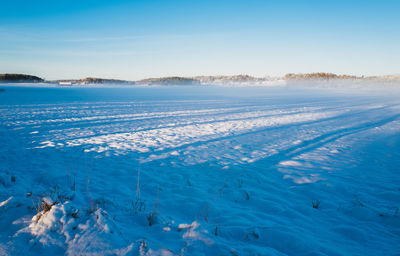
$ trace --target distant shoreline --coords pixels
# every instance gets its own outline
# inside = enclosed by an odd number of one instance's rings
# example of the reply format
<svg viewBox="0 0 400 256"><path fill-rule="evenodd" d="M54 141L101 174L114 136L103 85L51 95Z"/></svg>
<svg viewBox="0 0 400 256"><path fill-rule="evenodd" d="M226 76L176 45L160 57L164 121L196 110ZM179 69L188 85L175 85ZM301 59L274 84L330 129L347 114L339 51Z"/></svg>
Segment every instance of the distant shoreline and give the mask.
<svg viewBox="0 0 400 256"><path fill-rule="evenodd" d="M322 82L326 83L337 82L378 82L400 83L400 75L374 76L364 76L338 75L331 73L321 73L287 74L282 77L264 77L260 78L247 75L221 76L205 76L183 77L176 76L170 77L151 78L134 81L112 79L96 78L73 79L55 80L46 80L37 76L21 74L0 74L0 83L13 84L38 84L60 86L91 86L95 85L102 86L110 85L115 86L136 86L140 87L145 86L274 86L307 82Z"/></svg>

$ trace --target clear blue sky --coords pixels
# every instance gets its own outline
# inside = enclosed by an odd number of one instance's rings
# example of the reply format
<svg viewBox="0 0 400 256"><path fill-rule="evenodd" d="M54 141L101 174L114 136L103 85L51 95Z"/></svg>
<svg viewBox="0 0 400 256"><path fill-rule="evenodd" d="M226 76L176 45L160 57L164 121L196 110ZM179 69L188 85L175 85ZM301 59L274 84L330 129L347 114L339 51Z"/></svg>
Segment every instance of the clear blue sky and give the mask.
<svg viewBox="0 0 400 256"><path fill-rule="evenodd" d="M217 75L248 74L256 76L278 76L286 73L313 72L318 71L364 75L400 74L400 1L322 1L291 1L287 0L241 1L220 1L216 0L184 1L167 0L163 1L81 0L0 0L0 73L12 72L38 75L47 79L94 77L129 79L175 75Z"/></svg>

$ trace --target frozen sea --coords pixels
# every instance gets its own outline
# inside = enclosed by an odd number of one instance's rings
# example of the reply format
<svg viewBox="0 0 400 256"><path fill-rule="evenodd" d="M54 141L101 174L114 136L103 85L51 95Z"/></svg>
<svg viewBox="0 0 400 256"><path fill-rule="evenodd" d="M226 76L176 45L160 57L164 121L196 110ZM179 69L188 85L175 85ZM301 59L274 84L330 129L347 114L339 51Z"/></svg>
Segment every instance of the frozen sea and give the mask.
<svg viewBox="0 0 400 256"><path fill-rule="evenodd" d="M384 93L287 88L171 87L161 88L60 88L27 86L23 87L0 85L0 125L0 255L319 255L400 255L400 93L388 91Z"/></svg>

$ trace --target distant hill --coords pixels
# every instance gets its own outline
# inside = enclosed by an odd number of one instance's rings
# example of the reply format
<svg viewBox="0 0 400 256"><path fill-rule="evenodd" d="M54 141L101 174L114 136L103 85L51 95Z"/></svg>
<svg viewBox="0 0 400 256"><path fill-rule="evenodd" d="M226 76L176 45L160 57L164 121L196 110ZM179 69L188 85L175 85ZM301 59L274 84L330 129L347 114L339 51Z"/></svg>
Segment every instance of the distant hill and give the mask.
<svg viewBox="0 0 400 256"><path fill-rule="evenodd" d="M41 78L36 76L21 74L0 74L0 82L9 82L7 83L14 82L16 83L21 82L32 82L30 83L44 82L44 79Z"/></svg>
<svg viewBox="0 0 400 256"><path fill-rule="evenodd" d="M149 85L200 85L200 81L196 79L192 78L178 77L164 77L162 78L151 78L138 81L136 81L136 84Z"/></svg>
<svg viewBox="0 0 400 256"><path fill-rule="evenodd" d="M235 75L231 76L197 76L193 78L199 80L201 84L208 85L218 85L225 86L223 85L240 86L257 86L274 85L279 84L283 82L282 78L276 77L265 77L259 78L247 75Z"/></svg>
<svg viewBox="0 0 400 256"><path fill-rule="evenodd" d="M258 78L247 75L234 75L232 76L205 76L183 77L165 77L144 79L136 82L137 84L144 85L200 85L209 86L216 85L249 86L254 86L275 84L280 82L283 80L280 78L274 78L268 77Z"/></svg>
<svg viewBox="0 0 400 256"><path fill-rule="evenodd" d="M87 84L128 84L132 85L136 83L134 81L130 81L113 79L93 78L89 77L87 78L82 79L66 80L56 80L55 82L62 84L62 83L67 84L65 83L76 84L84 85Z"/></svg>
<svg viewBox="0 0 400 256"><path fill-rule="evenodd" d="M320 72L318 73L314 73L296 74L290 73L285 75L284 78L286 80L320 80L339 79L361 79L361 77L354 76L348 75L336 75L338 74Z"/></svg>

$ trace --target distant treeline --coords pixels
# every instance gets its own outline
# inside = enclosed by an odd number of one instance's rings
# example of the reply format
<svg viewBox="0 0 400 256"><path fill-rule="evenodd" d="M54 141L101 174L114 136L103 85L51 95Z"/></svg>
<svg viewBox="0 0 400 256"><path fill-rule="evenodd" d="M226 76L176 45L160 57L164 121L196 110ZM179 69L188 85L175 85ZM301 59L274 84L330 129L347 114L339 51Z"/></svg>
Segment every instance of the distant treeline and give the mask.
<svg viewBox="0 0 400 256"><path fill-rule="evenodd" d="M306 80L321 79L325 80L330 79L354 79L363 78L361 77L354 76L348 75L338 75L331 73L326 73L321 72L317 73L312 73L300 74L296 74L290 73L285 75L284 78L286 80Z"/></svg>
<svg viewBox="0 0 400 256"><path fill-rule="evenodd" d="M360 80L371 80L400 81L400 75L376 76L367 76L339 75L332 73L318 72L320 73L307 73L299 74L289 73L282 77L255 77L247 75L219 76L205 76L183 77L173 76L169 77L149 78L137 81L132 81L112 79L96 78L89 77L82 79L71 79L47 81L39 77L30 75L20 74L0 74L0 82L29 82L33 83L37 82L56 83L62 85L110 84L139 85L227 85L231 84L254 85L260 85L278 81L288 81L325 80L351 80L355 79Z"/></svg>
<svg viewBox="0 0 400 256"><path fill-rule="evenodd" d="M94 78L88 77L88 78L73 80L58 80L54 82L70 82L76 84L135 84L135 82L134 81L130 81L113 79Z"/></svg>
<svg viewBox="0 0 400 256"><path fill-rule="evenodd" d="M135 82L138 84L157 85L196 85L200 84L200 81L196 79L192 78L178 77L165 77L161 78L151 78L142 80Z"/></svg>
<svg viewBox="0 0 400 256"><path fill-rule="evenodd" d="M44 79L41 78L36 76L21 74L0 74L0 82L44 82Z"/></svg>

